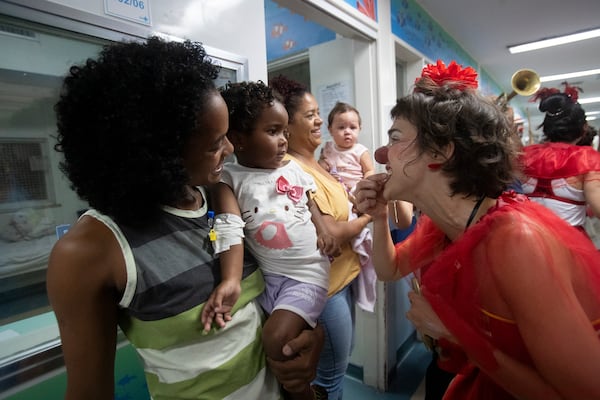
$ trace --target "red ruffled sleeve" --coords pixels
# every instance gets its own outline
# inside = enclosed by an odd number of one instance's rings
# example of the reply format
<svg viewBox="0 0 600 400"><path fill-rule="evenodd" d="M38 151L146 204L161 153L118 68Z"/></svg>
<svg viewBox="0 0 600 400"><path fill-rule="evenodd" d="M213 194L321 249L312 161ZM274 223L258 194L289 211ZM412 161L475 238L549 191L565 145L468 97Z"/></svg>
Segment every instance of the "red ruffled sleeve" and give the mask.
<svg viewBox="0 0 600 400"><path fill-rule="evenodd" d="M565 178L585 174L594 171L600 171L600 153L590 146L579 146L563 143L546 143L542 144L537 144L524 147L521 161L523 166L525 175L533 178L552 179Z"/></svg>

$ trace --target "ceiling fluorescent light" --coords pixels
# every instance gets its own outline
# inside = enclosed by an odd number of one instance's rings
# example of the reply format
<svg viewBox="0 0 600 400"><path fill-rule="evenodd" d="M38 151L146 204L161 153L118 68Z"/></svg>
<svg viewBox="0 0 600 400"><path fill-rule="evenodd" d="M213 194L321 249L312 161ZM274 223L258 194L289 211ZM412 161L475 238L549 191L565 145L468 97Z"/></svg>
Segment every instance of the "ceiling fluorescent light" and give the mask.
<svg viewBox="0 0 600 400"><path fill-rule="evenodd" d="M591 112L586 112L585 115L588 116L596 115L600 114L600 111L589 111Z"/></svg>
<svg viewBox="0 0 600 400"><path fill-rule="evenodd" d="M580 104L586 104L600 102L600 97L593 97L591 98L579 99L578 102Z"/></svg>
<svg viewBox="0 0 600 400"><path fill-rule="evenodd" d="M540 77L540 82L545 82L561 80L565 80L578 77L600 74L600 69L594 69L590 70L575 72L551 75Z"/></svg>
<svg viewBox="0 0 600 400"><path fill-rule="evenodd" d="M509 52L513 54L535 50L548 47L556 46L597 37L600 37L600 29L594 29L588 31L542 40L508 47Z"/></svg>

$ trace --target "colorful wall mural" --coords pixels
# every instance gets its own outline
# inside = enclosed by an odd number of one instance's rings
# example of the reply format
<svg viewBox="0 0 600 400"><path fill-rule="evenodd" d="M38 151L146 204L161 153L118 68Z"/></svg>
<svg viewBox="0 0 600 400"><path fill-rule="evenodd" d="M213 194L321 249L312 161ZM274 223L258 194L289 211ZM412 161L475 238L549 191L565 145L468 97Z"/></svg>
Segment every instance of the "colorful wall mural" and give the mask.
<svg viewBox="0 0 600 400"><path fill-rule="evenodd" d="M482 93L492 95L498 95L503 91L485 70L480 68L477 62L435 21L427 13L415 0L391 0L392 33L433 61L440 59L448 64L452 59L465 66L471 66L479 71L479 82ZM265 8L267 48L267 61L269 62L298 53L312 46L335 39L336 33L295 13L271 0L265 0ZM377 0L343 0L348 4L377 22Z"/></svg>
<svg viewBox="0 0 600 400"><path fill-rule="evenodd" d="M496 83L484 69L479 69L479 75L480 91L487 95L494 95L499 96L503 91L500 86Z"/></svg>
<svg viewBox="0 0 600 400"><path fill-rule="evenodd" d="M479 74L480 91L485 94L500 94L501 90L485 70L480 69L478 63L446 32L439 26L415 0L391 0L392 33L413 47L434 62L440 59L447 64L453 60L464 66L471 66L477 70Z"/></svg>
<svg viewBox="0 0 600 400"><path fill-rule="evenodd" d="M267 62L269 62L298 53L312 46L335 39L336 33L314 22L308 20L302 16L294 13L271 0L265 0L265 23L267 46ZM348 4L375 21L377 21L377 0L343 0Z"/></svg>
<svg viewBox="0 0 600 400"><path fill-rule="evenodd" d="M375 21L378 21L377 16L377 0L345 0L346 3L355 8L362 13Z"/></svg>
<svg viewBox="0 0 600 400"><path fill-rule="evenodd" d="M302 16L294 13L271 0L265 0L265 23L267 47L267 63L280 58L287 57L300 52L312 46L336 39L336 33L318 24L308 20Z"/></svg>

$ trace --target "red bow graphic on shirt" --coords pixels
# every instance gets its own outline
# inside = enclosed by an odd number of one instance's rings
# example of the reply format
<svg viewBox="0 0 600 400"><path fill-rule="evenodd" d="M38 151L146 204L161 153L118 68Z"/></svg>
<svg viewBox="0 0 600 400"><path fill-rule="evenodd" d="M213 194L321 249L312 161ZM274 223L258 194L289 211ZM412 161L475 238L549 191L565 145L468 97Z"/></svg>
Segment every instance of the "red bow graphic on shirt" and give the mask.
<svg viewBox="0 0 600 400"><path fill-rule="evenodd" d="M288 181L281 175L277 180L276 185L276 189L277 193L282 194L286 194L294 203L298 203L302 197L303 192L303 188L300 186L296 186L290 185Z"/></svg>

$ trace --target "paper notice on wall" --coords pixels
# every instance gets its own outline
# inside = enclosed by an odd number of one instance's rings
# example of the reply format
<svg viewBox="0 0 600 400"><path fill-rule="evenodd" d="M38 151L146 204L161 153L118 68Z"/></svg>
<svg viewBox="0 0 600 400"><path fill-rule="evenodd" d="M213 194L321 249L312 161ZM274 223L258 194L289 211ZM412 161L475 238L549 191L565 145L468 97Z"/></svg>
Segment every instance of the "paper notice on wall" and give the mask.
<svg viewBox="0 0 600 400"><path fill-rule="evenodd" d="M318 94L318 101L321 112L321 117L326 120L330 111L338 101L348 103L353 105L353 96L351 92L351 85L347 82L337 82L331 84L320 86Z"/></svg>
<svg viewBox="0 0 600 400"><path fill-rule="evenodd" d="M320 115L324 122L322 129L322 143L330 139L327 129L328 125L327 119L330 112L337 102L344 102L354 106L352 87L350 82L336 82L318 87L317 99L320 110Z"/></svg>

